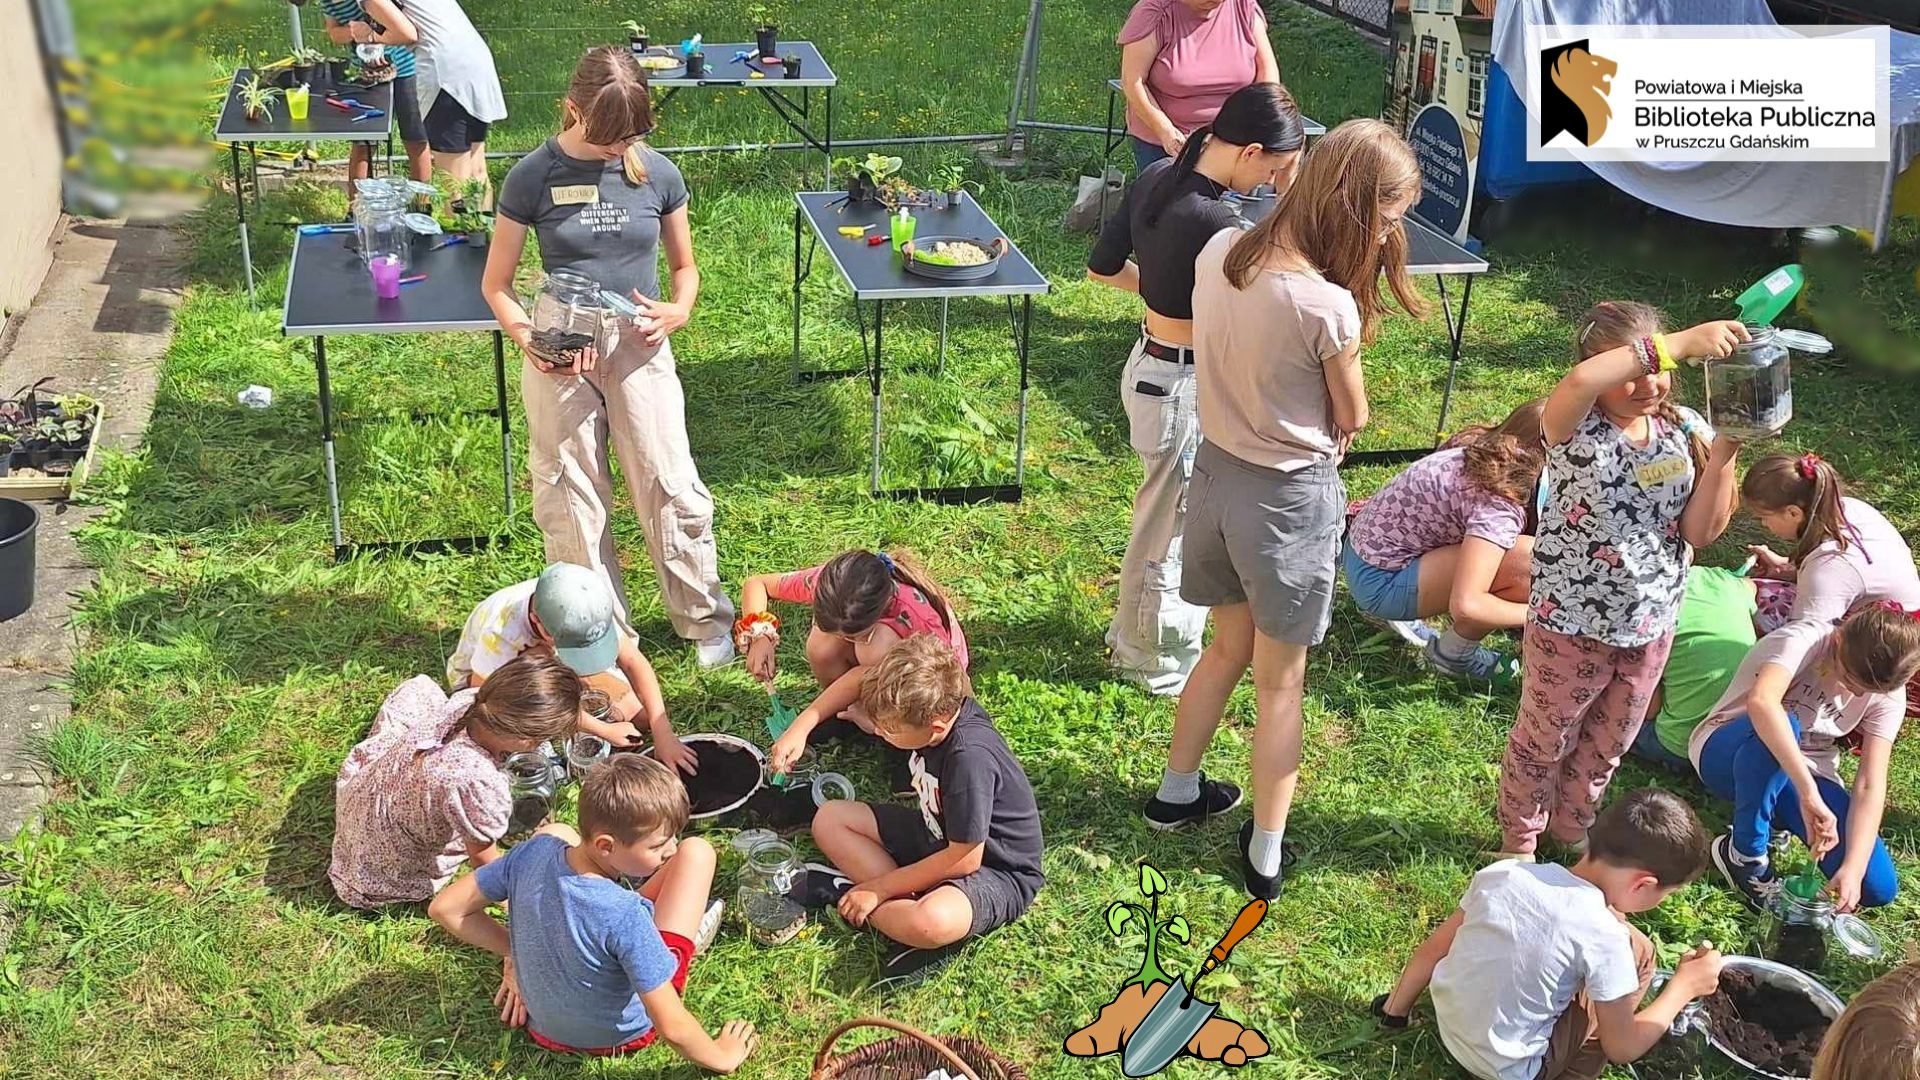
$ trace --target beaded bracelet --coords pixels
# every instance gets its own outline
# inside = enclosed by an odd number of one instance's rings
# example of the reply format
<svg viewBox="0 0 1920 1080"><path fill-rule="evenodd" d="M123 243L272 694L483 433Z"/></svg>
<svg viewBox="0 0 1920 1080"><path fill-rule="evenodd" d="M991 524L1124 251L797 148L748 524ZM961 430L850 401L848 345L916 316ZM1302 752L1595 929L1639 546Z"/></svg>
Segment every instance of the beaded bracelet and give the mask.
<svg viewBox="0 0 1920 1080"><path fill-rule="evenodd" d="M1643 368L1645 375L1650 376L1658 374L1660 370L1659 363L1659 355L1651 337L1642 337L1635 340L1633 344L1634 353Z"/></svg>
<svg viewBox="0 0 1920 1080"><path fill-rule="evenodd" d="M1660 372L1674 371L1679 365L1669 352L1664 334L1656 334L1651 336L1651 340L1657 355Z"/></svg>
<svg viewBox="0 0 1920 1080"><path fill-rule="evenodd" d="M763 611L743 615L737 620L734 628L736 648L743 653L755 639L764 637L771 638L777 647L779 636L780 619L771 612Z"/></svg>

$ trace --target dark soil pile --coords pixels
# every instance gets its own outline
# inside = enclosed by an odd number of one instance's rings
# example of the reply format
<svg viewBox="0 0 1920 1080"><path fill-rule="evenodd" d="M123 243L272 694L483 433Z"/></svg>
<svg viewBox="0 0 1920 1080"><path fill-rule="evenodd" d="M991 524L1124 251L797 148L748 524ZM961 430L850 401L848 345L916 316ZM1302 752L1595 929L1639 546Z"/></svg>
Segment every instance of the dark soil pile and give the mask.
<svg viewBox="0 0 1920 1080"><path fill-rule="evenodd" d="M1813 1061L1831 1023L1814 1002L1796 990L1757 982L1751 972L1736 969L1723 972L1718 992L1703 1000L1712 1032L1717 1040L1749 1063L1766 1071L1787 1076L1810 1077Z"/></svg>
<svg viewBox="0 0 1920 1080"><path fill-rule="evenodd" d="M505 838L511 840L522 838L547 822L551 815L551 800L545 796L534 794L521 794L514 799Z"/></svg>
<svg viewBox="0 0 1920 1080"><path fill-rule="evenodd" d="M694 751L698 761L698 774L690 777L682 774L681 779L687 788L692 812L697 815L713 812L743 799L761 780L761 764L754 755L736 746L700 740L691 740L684 744Z"/></svg>
<svg viewBox="0 0 1920 1080"><path fill-rule="evenodd" d="M529 343L532 349L541 359L558 366L571 366L575 364L581 351L593 344L593 336L585 333L549 329L532 332Z"/></svg>

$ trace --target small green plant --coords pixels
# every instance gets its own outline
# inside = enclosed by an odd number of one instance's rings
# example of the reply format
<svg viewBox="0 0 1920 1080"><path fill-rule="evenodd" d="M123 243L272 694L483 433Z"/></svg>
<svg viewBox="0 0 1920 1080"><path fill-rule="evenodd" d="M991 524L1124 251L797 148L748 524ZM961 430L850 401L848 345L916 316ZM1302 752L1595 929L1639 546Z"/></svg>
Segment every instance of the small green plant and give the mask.
<svg viewBox="0 0 1920 1080"><path fill-rule="evenodd" d="M886 156L870 152L864 160L849 158L836 158L833 163L835 170L848 177L860 176L877 186L899 171L903 160L897 156Z"/></svg>
<svg viewBox="0 0 1920 1080"><path fill-rule="evenodd" d="M1190 931L1184 917L1177 915L1162 921L1158 914L1158 899L1169 890L1168 881L1152 864L1141 863L1139 891L1149 900L1147 906L1127 901L1116 901L1106 910L1106 921L1111 934L1117 938L1123 936L1129 924L1138 919L1145 934L1145 949L1141 968L1137 974L1122 985L1122 989L1135 983L1149 987L1156 982L1172 984L1173 980L1159 964L1159 947L1163 936L1185 943L1190 940Z"/></svg>
<svg viewBox="0 0 1920 1080"><path fill-rule="evenodd" d="M645 39L649 37L647 27L635 20L627 20L621 24L623 29L627 32L632 39Z"/></svg>
<svg viewBox="0 0 1920 1080"><path fill-rule="evenodd" d="M86 423L82 418L60 419L50 414L39 418L34 427L34 436L48 442L71 446L83 442L86 435Z"/></svg>
<svg viewBox="0 0 1920 1080"><path fill-rule="evenodd" d="M748 17L755 29L767 29L775 27L774 14L770 6L762 3L757 3L750 6L747 10Z"/></svg>
<svg viewBox="0 0 1920 1080"><path fill-rule="evenodd" d="M245 111L246 118L251 121L272 119L272 103L282 97L282 90L264 83L260 75L256 73L249 77L239 88L239 97Z"/></svg>
<svg viewBox="0 0 1920 1080"><path fill-rule="evenodd" d="M327 57L316 49L304 47L293 51L291 61L293 67L314 66L327 62Z"/></svg>
<svg viewBox="0 0 1920 1080"><path fill-rule="evenodd" d="M88 395L76 393L56 396L55 402L63 417L72 418L80 418L89 415L96 407L98 402Z"/></svg>
<svg viewBox="0 0 1920 1080"><path fill-rule="evenodd" d="M935 190L955 193L968 188L979 191L979 184L966 180L964 167L958 160L950 160L935 168L932 174L932 182Z"/></svg>

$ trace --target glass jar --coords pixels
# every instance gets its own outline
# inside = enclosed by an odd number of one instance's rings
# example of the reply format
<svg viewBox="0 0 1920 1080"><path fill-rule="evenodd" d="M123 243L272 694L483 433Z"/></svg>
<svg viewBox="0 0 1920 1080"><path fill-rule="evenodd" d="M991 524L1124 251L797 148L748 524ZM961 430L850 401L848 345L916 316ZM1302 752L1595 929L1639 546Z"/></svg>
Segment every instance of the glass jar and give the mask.
<svg viewBox="0 0 1920 1080"><path fill-rule="evenodd" d="M1804 331L1758 326L1748 328L1751 340L1740 343L1729 357L1704 361L1708 422L1716 429L1747 441L1778 434L1792 418L1791 355L1794 351L1816 356L1830 351L1832 345L1825 338Z"/></svg>
<svg viewBox="0 0 1920 1080"><path fill-rule="evenodd" d="M564 368L573 367L588 348L597 348L601 340L607 313L598 283L582 275L557 270L548 274L533 299L530 314L533 330L528 349L545 362Z"/></svg>
<svg viewBox="0 0 1920 1080"><path fill-rule="evenodd" d="M558 783L553 764L543 749L510 755L502 767L507 775L512 803L507 831L502 840L512 842L522 839L550 820Z"/></svg>
<svg viewBox="0 0 1920 1080"><path fill-rule="evenodd" d="M362 183L358 188L354 208L357 241L362 259L370 265L378 258L389 256L399 260L404 272L411 255L413 232L405 222L408 196L404 188L397 189L391 185Z"/></svg>
<svg viewBox="0 0 1920 1080"><path fill-rule="evenodd" d="M607 739L583 732L574 734L569 742L567 752L567 763L570 777L577 782L583 779L588 769L610 757L613 749Z"/></svg>
<svg viewBox="0 0 1920 1080"><path fill-rule="evenodd" d="M1784 879L1774 901L1763 950L1765 957L1812 974L1821 973L1828 963L1830 941L1838 943L1846 955L1856 960L1869 961L1879 958L1884 950L1882 938L1862 920L1850 914L1837 914L1829 897L1822 892L1819 878L1804 875Z"/></svg>
<svg viewBox="0 0 1920 1080"><path fill-rule="evenodd" d="M602 690L590 688L582 691L580 698L580 709L587 716L597 722L604 724L611 723L613 704L610 694Z"/></svg>
<svg viewBox="0 0 1920 1080"><path fill-rule="evenodd" d="M777 945L792 940L806 925L806 910L789 895L805 873L802 859L792 846L776 837L755 843L746 853L746 863L740 873L736 904L746 924L750 939L761 945Z"/></svg>

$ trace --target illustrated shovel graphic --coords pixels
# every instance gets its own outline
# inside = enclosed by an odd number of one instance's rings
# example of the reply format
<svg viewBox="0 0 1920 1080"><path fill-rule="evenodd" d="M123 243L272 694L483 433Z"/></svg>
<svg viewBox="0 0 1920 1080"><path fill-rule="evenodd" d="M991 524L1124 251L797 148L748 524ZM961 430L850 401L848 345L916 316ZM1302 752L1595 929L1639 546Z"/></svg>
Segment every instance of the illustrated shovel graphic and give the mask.
<svg viewBox="0 0 1920 1080"><path fill-rule="evenodd" d="M1218 1008L1218 1003L1195 1001L1191 991L1202 978L1223 962L1231 951L1261 923L1268 910L1267 900L1253 899L1243 908L1228 931L1213 949L1191 982L1177 978L1156 1003L1122 1049L1122 1072L1128 1078L1146 1077L1161 1071L1188 1043Z"/></svg>

